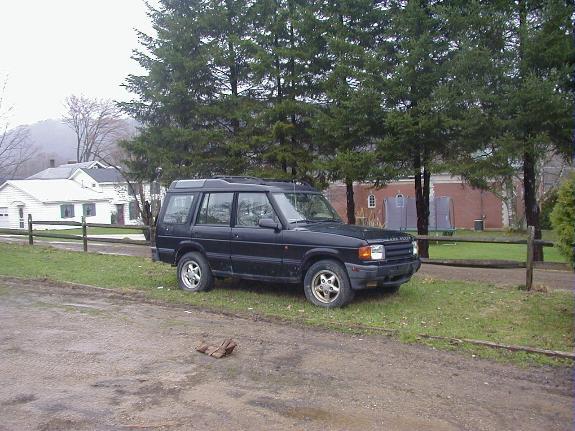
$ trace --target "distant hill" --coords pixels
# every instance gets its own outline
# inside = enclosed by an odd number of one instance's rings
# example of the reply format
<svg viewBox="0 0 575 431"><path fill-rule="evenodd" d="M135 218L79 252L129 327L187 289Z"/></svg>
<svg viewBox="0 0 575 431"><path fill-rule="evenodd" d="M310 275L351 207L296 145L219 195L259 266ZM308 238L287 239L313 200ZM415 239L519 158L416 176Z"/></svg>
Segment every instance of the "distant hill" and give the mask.
<svg viewBox="0 0 575 431"><path fill-rule="evenodd" d="M55 161L56 166L67 162L76 160L76 136L72 129L60 120L52 119L48 119L27 126L29 129L29 144L35 148L34 157L23 165L17 175L27 177L49 167L51 158ZM137 123L131 119L126 119L126 126L130 134L136 134Z"/></svg>

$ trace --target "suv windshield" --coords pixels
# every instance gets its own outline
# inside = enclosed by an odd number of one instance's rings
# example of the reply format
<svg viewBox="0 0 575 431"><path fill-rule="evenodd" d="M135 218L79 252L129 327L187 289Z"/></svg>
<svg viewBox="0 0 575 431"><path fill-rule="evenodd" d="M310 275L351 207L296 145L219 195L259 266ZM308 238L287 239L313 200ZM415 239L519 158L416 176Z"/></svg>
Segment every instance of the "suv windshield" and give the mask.
<svg viewBox="0 0 575 431"><path fill-rule="evenodd" d="M289 223L306 222L335 221L340 222L341 220L337 213L322 194L314 193L274 193L275 200Z"/></svg>

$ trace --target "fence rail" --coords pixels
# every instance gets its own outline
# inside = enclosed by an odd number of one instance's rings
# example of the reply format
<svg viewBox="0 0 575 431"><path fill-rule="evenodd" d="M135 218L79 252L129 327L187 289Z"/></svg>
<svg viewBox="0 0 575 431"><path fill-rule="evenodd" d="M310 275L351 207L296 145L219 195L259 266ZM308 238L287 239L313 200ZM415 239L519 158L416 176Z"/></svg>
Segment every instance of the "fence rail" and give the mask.
<svg viewBox="0 0 575 431"><path fill-rule="evenodd" d="M33 221L31 215L28 215L28 229L0 229L0 234L27 236L30 245L33 245L34 237L65 239L83 241L83 251L88 251L88 242L94 242L149 246L154 245L155 235L154 228L144 225L115 225L96 223L87 223L83 216L81 222L73 221ZM518 244L527 246L526 262L504 260L470 259L439 259L421 258L423 263L439 265L485 268L526 268L526 290L531 290L533 283L533 268L552 269L570 269L569 265L555 262L535 262L533 258L534 249L536 245L551 247L555 245L552 241L535 239L534 228L529 225L527 239L509 238L491 238L444 236L415 235L415 239L442 242L462 242L500 244ZM150 240L137 240L126 238L111 238L88 236L87 231L90 227L139 230L143 232L148 230ZM36 232L32 229L34 225L50 225L82 227L82 235Z"/></svg>

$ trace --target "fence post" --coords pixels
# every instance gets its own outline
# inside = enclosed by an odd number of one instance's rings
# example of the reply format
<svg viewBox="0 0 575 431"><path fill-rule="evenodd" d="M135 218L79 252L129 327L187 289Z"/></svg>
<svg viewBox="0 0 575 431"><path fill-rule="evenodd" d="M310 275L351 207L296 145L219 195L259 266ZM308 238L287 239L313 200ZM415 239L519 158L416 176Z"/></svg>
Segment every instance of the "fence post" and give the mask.
<svg viewBox="0 0 575 431"><path fill-rule="evenodd" d="M527 240L527 250L526 273L526 290L529 291L532 289L533 279L534 254L535 240L535 226L528 226L527 231L528 235Z"/></svg>
<svg viewBox="0 0 575 431"><path fill-rule="evenodd" d="M30 214L28 214L28 235L29 245L33 245L33 226L32 215Z"/></svg>
<svg viewBox="0 0 575 431"><path fill-rule="evenodd" d="M88 251L87 229L86 223L85 216L82 216L81 220L82 224L82 233L83 247L83 251L86 252Z"/></svg>

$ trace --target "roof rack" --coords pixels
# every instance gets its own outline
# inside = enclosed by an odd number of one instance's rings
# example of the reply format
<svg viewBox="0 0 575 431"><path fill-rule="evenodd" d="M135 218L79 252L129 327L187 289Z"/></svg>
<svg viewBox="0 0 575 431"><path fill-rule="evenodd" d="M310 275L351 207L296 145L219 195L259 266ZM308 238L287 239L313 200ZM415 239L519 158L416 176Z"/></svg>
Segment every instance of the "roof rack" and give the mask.
<svg viewBox="0 0 575 431"><path fill-rule="evenodd" d="M244 183L247 182L251 182L255 184L264 184L263 180L259 178L251 176L235 176L221 175L217 175L212 177L212 179L216 179L223 180L230 182L240 182Z"/></svg>

